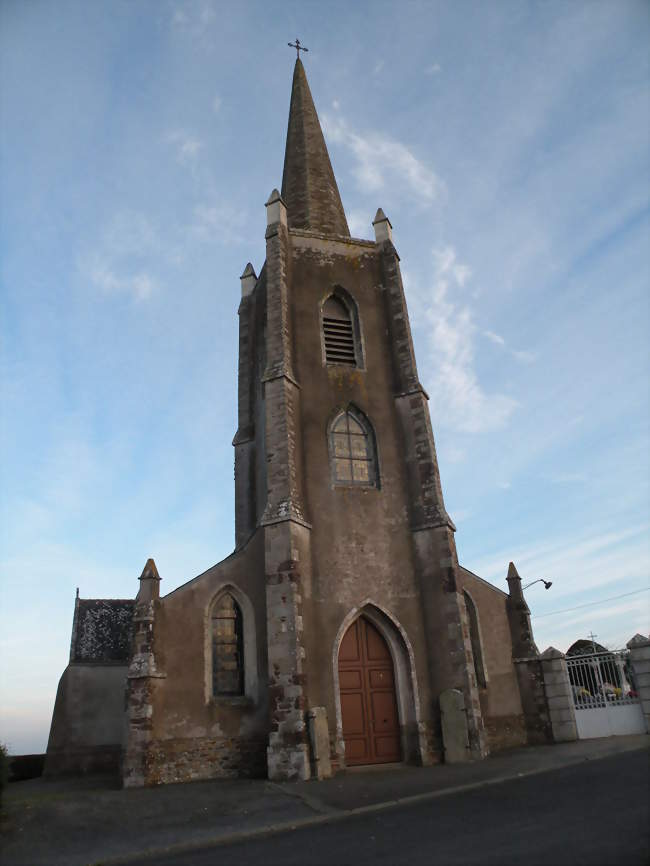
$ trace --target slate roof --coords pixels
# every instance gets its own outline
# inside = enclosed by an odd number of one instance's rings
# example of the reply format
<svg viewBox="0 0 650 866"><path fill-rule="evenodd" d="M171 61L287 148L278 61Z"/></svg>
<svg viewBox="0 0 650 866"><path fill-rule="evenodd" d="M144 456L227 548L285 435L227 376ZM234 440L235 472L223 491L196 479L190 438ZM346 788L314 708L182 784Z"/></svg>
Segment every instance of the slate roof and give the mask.
<svg viewBox="0 0 650 866"><path fill-rule="evenodd" d="M290 228L307 229L329 235L351 237L325 142L302 62L298 58L294 70L285 153L285 157L281 195L287 207L287 221Z"/></svg>
<svg viewBox="0 0 650 866"><path fill-rule="evenodd" d="M112 599L78 599L75 615L74 629L72 639L71 662L128 662L131 640L134 600Z"/></svg>

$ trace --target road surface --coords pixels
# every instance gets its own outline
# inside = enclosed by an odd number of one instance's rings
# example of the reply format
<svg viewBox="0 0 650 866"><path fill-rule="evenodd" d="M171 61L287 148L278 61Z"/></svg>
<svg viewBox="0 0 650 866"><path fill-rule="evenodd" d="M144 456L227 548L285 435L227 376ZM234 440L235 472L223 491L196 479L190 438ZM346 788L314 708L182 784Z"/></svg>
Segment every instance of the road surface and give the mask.
<svg viewBox="0 0 650 866"><path fill-rule="evenodd" d="M333 822L201 850L155 858L156 866L291 866L401 866L572 866L579 863L588 866L647 866L649 860L649 771L647 751L637 751L474 790ZM152 860L135 860L131 863L151 866Z"/></svg>

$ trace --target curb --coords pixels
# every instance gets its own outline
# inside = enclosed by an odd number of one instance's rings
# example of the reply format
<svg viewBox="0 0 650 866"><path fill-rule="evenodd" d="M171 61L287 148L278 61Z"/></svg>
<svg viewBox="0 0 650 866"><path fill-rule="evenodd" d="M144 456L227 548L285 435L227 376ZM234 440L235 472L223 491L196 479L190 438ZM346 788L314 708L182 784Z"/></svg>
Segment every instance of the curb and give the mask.
<svg viewBox="0 0 650 866"><path fill-rule="evenodd" d="M127 866L135 860L152 860L157 857L173 855L232 844L249 839L260 838L314 826L336 823L369 814L383 812L397 807L417 804L456 794L477 790L578 765L586 762L608 758L630 751L647 751L647 745L627 749L613 748L604 753L589 756L581 755L557 765L512 773L433 791L410 795L350 809L338 809L334 807L319 807L329 809L326 813L293 820L289 820L216 836L193 843L180 843L170 846L146 850L116 857L102 858L95 862L95 866ZM305 800L297 795L309 808L316 808L311 797Z"/></svg>

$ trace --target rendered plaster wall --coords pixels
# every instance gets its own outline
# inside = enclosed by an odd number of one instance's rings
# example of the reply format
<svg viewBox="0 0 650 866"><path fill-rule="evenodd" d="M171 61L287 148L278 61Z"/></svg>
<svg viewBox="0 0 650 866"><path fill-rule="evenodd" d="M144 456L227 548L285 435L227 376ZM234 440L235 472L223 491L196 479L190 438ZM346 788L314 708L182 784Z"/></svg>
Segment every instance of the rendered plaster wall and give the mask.
<svg viewBox="0 0 650 866"><path fill-rule="evenodd" d="M147 750L145 784L234 776L264 776L266 769L265 753L268 734L267 660L262 532L257 532L243 549L155 603L154 634L154 653L159 676L153 681L150 695L151 737ZM246 671L246 695L239 697L212 697L210 680L211 650L209 632L209 613L215 597L224 589L229 589L240 603L246 623L244 629L244 663Z"/></svg>
<svg viewBox="0 0 650 866"><path fill-rule="evenodd" d="M467 590L477 609L485 672L487 677L487 687L479 689L482 712L491 752L526 743L526 729L516 672L512 660L512 645L506 607L507 595L467 570L460 568L462 588Z"/></svg>
<svg viewBox="0 0 650 866"><path fill-rule="evenodd" d="M44 770L45 775L102 771L117 771L124 737L124 699L127 667L119 664L110 665L74 663L68 666L61 677L57 692Z"/></svg>

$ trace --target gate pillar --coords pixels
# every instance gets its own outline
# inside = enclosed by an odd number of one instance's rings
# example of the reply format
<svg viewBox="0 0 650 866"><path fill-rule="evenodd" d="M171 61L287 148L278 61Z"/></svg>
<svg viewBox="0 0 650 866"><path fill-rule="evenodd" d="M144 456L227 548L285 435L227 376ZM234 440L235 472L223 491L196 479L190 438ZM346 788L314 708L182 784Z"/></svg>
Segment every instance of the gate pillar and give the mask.
<svg viewBox="0 0 650 866"><path fill-rule="evenodd" d="M646 730L650 734L650 639L637 633L626 645L630 652L630 661L634 674L635 683L646 723Z"/></svg>
<svg viewBox="0 0 650 866"><path fill-rule="evenodd" d="M540 655L545 692L552 732L554 742L564 742L577 740L578 738L573 697L570 683L565 655L554 647L550 647Z"/></svg>

